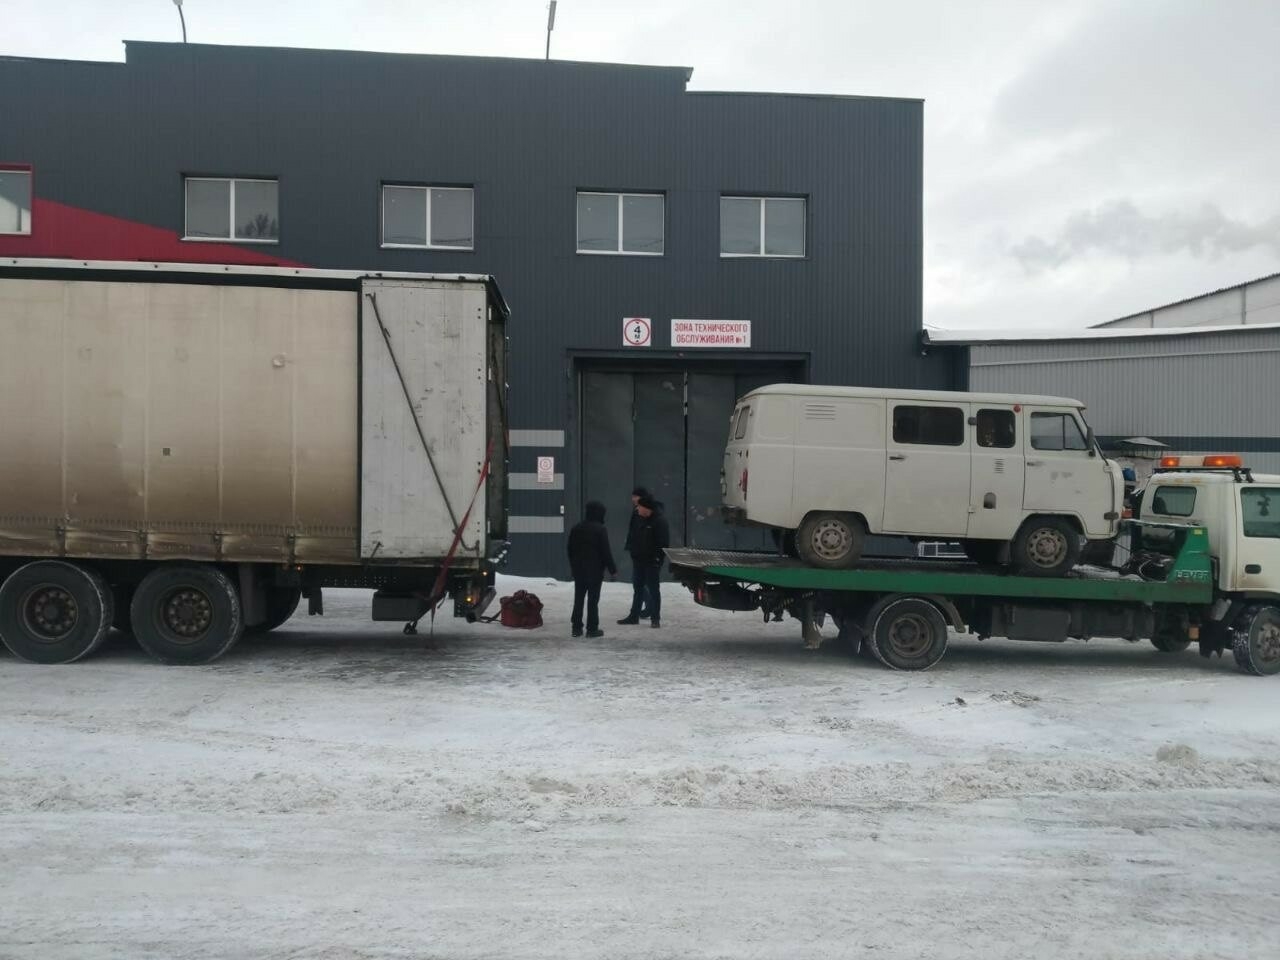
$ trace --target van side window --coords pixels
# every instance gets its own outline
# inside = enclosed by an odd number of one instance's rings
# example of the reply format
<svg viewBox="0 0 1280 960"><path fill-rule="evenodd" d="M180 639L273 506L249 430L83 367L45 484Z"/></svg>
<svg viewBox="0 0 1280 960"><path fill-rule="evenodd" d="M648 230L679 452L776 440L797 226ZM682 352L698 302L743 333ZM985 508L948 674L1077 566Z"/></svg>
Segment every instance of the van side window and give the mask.
<svg viewBox="0 0 1280 960"><path fill-rule="evenodd" d="M893 439L895 443L959 446L965 443L965 414L960 408L899 405L895 407L893 413Z"/></svg>
<svg viewBox="0 0 1280 960"><path fill-rule="evenodd" d="M1087 443L1074 417L1064 413L1031 413L1031 445L1034 449L1050 451L1084 451L1088 449Z"/></svg>
<svg viewBox="0 0 1280 960"><path fill-rule="evenodd" d="M1241 498L1243 533L1245 537L1280 539L1280 488L1271 488L1250 486L1240 490Z"/></svg>
<svg viewBox="0 0 1280 960"><path fill-rule="evenodd" d="M976 434L978 446L986 448L1011 448L1015 446L1016 440L1015 414L1010 410L980 409L976 416Z"/></svg>
<svg viewBox="0 0 1280 960"><path fill-rule="evenodd" d="M1158 514L1180 517L1189 517L1193 512L1196 499L1196 488L1187 486L1158 486L1155 491L1151 501L1151 510Z"/></svg>
<svg viewBox="0 0 1280 960"><path fill-rule="evenodd" d="M751 408L748 406L743 406L738 415L734 435L734 440L740 440L744 438L747 430L747 426Z"/></svg>

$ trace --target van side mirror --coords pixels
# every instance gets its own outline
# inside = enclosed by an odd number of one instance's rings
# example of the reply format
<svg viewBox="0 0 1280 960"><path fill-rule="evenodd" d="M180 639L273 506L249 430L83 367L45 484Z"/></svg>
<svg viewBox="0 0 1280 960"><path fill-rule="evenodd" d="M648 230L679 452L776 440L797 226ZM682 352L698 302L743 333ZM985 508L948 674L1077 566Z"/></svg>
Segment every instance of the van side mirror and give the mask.
<svg viewBox="0 0 1280 960"><path fill-rule="evenodd" d="M1095 433L1093 427L1089 426L1087 429L1087 434L1086 438L1089 450L1089 456L1096 457L1098 447Z"/></svg>

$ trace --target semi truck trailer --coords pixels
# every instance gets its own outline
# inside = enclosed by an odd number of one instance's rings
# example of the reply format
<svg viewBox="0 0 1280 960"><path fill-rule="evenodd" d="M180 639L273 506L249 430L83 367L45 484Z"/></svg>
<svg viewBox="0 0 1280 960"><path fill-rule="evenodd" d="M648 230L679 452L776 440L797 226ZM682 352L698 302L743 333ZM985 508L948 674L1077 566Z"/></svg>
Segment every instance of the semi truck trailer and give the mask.
<svg viewBox="0 0 1280 960"><path fill-rule="evenodd" d="M495 571L507 552L506 305L492 277L154 263L5 259L0 260L0 639L17 657L43 663L71 662L92 653L113 625L130 631L145 650L163 663L198 664L221 657L246 632L268 631L286 621L304 598L311 614L322 614L324 587L371 588L371 618L411 624L451 600L454 615L476 619L493 599Z"/></svg>

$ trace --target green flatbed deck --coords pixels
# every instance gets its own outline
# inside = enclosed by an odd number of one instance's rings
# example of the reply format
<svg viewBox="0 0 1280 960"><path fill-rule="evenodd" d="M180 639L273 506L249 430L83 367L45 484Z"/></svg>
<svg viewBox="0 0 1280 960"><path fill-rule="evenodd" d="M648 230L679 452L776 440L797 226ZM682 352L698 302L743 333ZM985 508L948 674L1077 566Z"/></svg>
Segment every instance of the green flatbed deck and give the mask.
<svg viewBox="0 0 1280 960"><path fill-rule="evenodd" d="M666 552L677 579L711 579L786 589L891 594L924 594L957 597L987 597L1199 605L1213 602L1214 586L1206 532L1203 528L1184 528L1185 538L1165 581L1150 581L1098 568L1083 567L1062 578L1039 578L1014 575L974 564L944 561L865 559L856 569L828 570L808 566L800 561L761 553L673 548Z"/></svg>

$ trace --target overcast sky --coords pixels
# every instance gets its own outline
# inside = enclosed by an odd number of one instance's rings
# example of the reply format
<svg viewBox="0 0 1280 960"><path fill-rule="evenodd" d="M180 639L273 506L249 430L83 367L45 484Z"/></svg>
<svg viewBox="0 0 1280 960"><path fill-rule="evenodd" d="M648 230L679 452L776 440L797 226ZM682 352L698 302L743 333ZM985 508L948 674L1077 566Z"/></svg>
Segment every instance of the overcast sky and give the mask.
<svg viewBox="0 0 1280 960"><path fill-rule="evenodd" d="M561 0L551 48L557 58L693 66L691 89L780 91L920 97L925 104L925 322L939 327L1084 326L1280 270L1280 0L929 0L790 0L766 3L755 0ZM546 0L185 0L189 38L199 42L481 55L542 56ZM171 0L5 0L0 17L0 54L121 61L123 40L180 40L179 18Z"/></svg>

